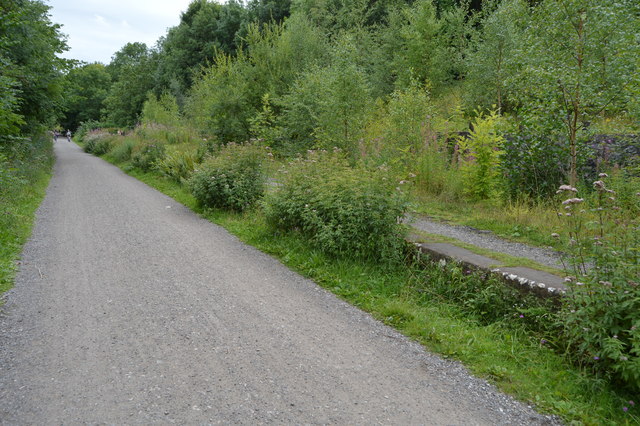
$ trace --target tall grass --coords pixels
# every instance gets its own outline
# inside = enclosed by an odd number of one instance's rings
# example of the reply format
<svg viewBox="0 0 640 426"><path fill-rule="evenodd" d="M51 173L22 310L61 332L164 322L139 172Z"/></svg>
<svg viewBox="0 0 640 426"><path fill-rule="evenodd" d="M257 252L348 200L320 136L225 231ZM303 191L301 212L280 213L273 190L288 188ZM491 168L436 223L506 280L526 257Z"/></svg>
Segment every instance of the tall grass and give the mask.
<svg viewBox="0 0 640 426"><path fill-rule="evenodd" d="M49 136L39 135L29 139L12 141L11 148L5 147L0 147L0 294L12 287L15 273L16 262L25 243L31 232L35 211L44 197L46 188L50 179L53 160L52 142Z"/></svg>

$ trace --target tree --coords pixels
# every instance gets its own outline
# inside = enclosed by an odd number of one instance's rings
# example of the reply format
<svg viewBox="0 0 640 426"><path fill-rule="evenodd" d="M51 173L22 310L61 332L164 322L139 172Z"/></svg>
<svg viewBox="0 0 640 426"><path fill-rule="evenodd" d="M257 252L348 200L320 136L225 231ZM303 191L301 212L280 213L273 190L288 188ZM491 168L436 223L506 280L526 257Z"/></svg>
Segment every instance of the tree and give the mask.
<svg viewBox="0 0 640 426"><path fill-rule="evenodd" d="M160 91L170 88L171 82L176 82L176 90L183 93L173 93L178 97L187 91L193 83L194 76L211 64L218 53L235 54L239 44L237 34L246 21L247 12L241 4L232 0L223 5L205 0L194 0L182 15L179 25L170 29L160 44L160 55L161 59L158 72L161 83Z"/></svg>
<svg viewBox="0 0 640 426"><path fill-rule="evenodd" d="M67 47L58 25L51 23L48 15L49 7L39 1L25 0L5 0L0 3L0 75L0 104L2 108L0 115L0 127L14 135L20 132L29 133L40 125L49 125L54 122L60 109L62 90L62 74L69 65L68 61L60 59L57 55L65 51ZM2 138L8 135L4 132Z"/></svg>
<svg viewBox="0 0 640 426"><path fill-rule="evenodd" d="M472 108L479 106L490 108L492 104L496 106L499 112L503 112L506 96L508 90L507 79L514 74L513 62L514 50L519 46L520 38L528 22L529 8L525 0L496 0L486 6L481 23L482 30L478 32L473 44L473 50L468 56L467 94L470 99Z"/></svg>
<svg viewBox="0 0 640 426"><path fill-rule="evenodd" d="M112 76L113 83L104 102L105 120L112 125L126 127L136 124L149 91L155 87L154 72L157 66L153 53L144 43L128 43L114 55L112 61L106 68Z"/></svg>
<svg viewBox="0 0 640 426"><path fill-rule="evenodd" d="M100 120L104 102L108 94L111 87L111 75L103 64L99 63L83 64L72 69L66 76L65 103L66 110L65 115L60 124L65 128L75 129L83 122L92 120L96 121Z"/></svg>
<svg viewBox="0 0 640 426"><path fill-rule="evenodd" d="M636 38L640 25L640 16L636 13L631 13L632 2L611 2L607 0L545 0L533 9L528 27L516 52L518 71L509 82L516 88L512 99L519 104L521 113L536 116L546 120L564 133L567 142L569 170L569 183L574 186L578 179L578 165L579 139L587 123L600 113L622 107L629 101L625 96L627 86L638 80L637 58L640 53ZM605 65L607 78L602 77Z"/></svg>

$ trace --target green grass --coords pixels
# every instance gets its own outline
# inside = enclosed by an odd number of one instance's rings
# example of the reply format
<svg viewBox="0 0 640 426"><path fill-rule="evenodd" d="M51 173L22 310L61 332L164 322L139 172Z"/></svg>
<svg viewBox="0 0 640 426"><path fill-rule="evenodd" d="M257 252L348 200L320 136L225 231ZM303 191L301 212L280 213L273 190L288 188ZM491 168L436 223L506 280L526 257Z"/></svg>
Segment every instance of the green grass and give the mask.
<svg viewBox="0 0 640 426"><path fill-rule="evenodd" d="M51 143L46 137L46 140L38 140L33 144L37 147L30 158L20 164L17 171L22 181L13 185L9 185L0 191L0 295L13 287L16 269L16 261L18 260L24 244L31 234L36 210L44 197L51 176L52 158Z"/></svg>
<svg viewBox="0 0 640 426"><path fill-rule="evenodd" d="M193 209L208 219L224 227L242 240L279 259L290 268L308 277L350 303L370 313L376 318L392 326L429 349L444 356L462 361L473 373L494 383L502 390L522 400L535 404L540 411L558 415L568 422L579 424L637 424L640 420L634 408L625 413L622 408L631 396L618 393L607 381L594 377L574 366L568 364L561 355L540 343L540 336L533 336L514 320L506 320L484 325L451 302L425 295L428 284L422 281L423 275L410 267L367 264L352 260L331 258L314 249L299 235L273 232L265 223L264 218L259 210L238 214L221 211L204 211L198 208L193 198L184 187L150 173L128 170L130 174Z"/></svg>

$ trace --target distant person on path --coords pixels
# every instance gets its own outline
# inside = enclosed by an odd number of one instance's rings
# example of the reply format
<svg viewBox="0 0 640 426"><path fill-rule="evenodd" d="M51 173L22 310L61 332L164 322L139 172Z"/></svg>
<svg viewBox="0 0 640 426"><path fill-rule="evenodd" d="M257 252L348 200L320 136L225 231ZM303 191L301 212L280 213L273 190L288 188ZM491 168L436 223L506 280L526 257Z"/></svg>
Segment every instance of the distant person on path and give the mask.
<svg viewBox="0 0 640 426"><path fill-rule="evenodd" d="M57 141L59 134L57 130L58 129L54 129L53 134L55 143L56 141L57 143Z"/></svg>
<svg viewBox="0 0 640 426"><path fill-rule="evenodd" d="M68 130L67 129L66 136L69 142L71 141L71 132L72 131Z"/></svg>

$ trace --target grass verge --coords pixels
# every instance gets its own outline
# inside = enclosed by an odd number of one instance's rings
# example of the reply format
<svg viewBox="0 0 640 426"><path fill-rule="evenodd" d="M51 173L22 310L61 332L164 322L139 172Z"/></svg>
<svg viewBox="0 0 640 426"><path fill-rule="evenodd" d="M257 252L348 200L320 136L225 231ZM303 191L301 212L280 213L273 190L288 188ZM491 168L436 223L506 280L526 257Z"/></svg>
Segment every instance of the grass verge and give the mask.
<svg viewBox="0 0 640 426"><path fill-rule="evenodd" d="M465 312L464 307L429 291L429 279L441 280L441 285L450 285L448 273L436 271L431 274L406 266L385 266L329 257L314 249L299 235L276 233L267 226L260 211L256 210L243 214L220 211L204 211L196 206L195 200L184 187L153 174L133 170L120 164L128 173L191 208L208 219L224 227L243 241L279 259L290 268L312 279L318 284L424 345L430 350L463 362L473 373L486 379L519 399L535 404L539 410L558 415L566 421L575 424L639 424L640 418L633 407L625 413L622 408L632 396L620 393L604 379L592 376L565 361L562 356L550 348L553 342L543 343L539 335L529 332L517 314L488 324Z"/></svg>
<svg viewBox="0 0 640 426"><path fill-rule="evenodd" d="M34 140L29 153L25 155L26 158L13 161L11 173L16 177L8 184L0 189L0 295L13 287L17 262L24 244L31 234L36 210L43 199L50 179L53 160L52 144L47 136L36 136Z"/></svg>

